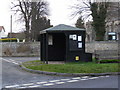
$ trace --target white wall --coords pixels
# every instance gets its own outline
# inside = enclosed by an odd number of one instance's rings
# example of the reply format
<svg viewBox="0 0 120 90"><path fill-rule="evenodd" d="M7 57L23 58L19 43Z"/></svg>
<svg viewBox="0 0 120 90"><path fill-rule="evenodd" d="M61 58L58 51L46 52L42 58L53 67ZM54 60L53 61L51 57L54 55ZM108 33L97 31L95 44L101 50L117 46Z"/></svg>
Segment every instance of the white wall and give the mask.
<svg viewBox="0 0 120 90"><path fill-rule="evenodd" d="M0 38L7 37L7 36L3 30L1 33L0 31Z"/></svg>

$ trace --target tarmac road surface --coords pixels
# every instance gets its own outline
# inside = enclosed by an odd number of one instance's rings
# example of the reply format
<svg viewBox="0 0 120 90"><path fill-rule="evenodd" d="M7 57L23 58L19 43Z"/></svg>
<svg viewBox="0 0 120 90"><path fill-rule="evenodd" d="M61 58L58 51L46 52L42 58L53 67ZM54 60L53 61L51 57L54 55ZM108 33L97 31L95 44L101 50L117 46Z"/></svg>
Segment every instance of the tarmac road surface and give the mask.
<svg viewBox="0 0 120 90"><path fill-rule="evenodd" d="M40 74L36 74L28 72L25 71L20 68L19 65L21 62L33 60L39 60L39 57L1 57L2 63L2 87L0 88L118 88L119 79L118 75L114 76L104 76L92 77L88 76L76 77L56 76Z"/></svg>

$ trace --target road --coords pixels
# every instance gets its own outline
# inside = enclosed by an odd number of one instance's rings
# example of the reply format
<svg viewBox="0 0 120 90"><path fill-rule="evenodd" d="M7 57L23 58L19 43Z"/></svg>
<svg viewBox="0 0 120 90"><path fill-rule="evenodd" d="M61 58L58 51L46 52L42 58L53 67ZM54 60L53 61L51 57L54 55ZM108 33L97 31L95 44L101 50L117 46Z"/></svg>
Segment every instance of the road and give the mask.
<svg viewBox="0 0 120 90"><path fill-rule="evenodd" d="M33 60L39 60L39 58L37 57L3 57L1 58L2 62L2 88L118 88L118 76L106 76L92 77L88 76L78 77L73 77L59 76L55 76L39 74L36 74L28 72L25 71L20 68L19 65L21 62Z"/></svg>

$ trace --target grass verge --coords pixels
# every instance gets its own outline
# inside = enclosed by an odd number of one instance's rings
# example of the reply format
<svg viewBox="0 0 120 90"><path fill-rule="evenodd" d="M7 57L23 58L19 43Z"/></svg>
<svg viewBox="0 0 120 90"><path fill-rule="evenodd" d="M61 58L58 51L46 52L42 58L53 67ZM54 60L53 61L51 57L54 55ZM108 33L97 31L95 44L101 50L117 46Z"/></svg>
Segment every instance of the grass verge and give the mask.
<svg viewBox="0 0 120 90"><path fill-rule="evenodd" d="M118 63L105 63L99 64L92 62L80 62L74 63L58 64L44 64L38 60L34 61L32 61L24 62L23 65L27 68L34 70L46 71L51 72L66 73L100 73L115 72L119 72L118 65Z"/></svg>

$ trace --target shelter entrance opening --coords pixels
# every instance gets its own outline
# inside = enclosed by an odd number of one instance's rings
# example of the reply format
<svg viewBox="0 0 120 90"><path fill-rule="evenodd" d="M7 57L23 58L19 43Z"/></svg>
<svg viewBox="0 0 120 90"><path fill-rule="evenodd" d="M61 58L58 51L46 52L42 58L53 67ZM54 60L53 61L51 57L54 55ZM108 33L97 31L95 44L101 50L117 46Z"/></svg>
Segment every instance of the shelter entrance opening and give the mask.
<svg viewBox="0 0 120 90"><path fill-rule="evenodd" d="M48 34L48 57L49 61L65 61L66 51L66 37L64 33L51 33L53 34Z"/></svg>

